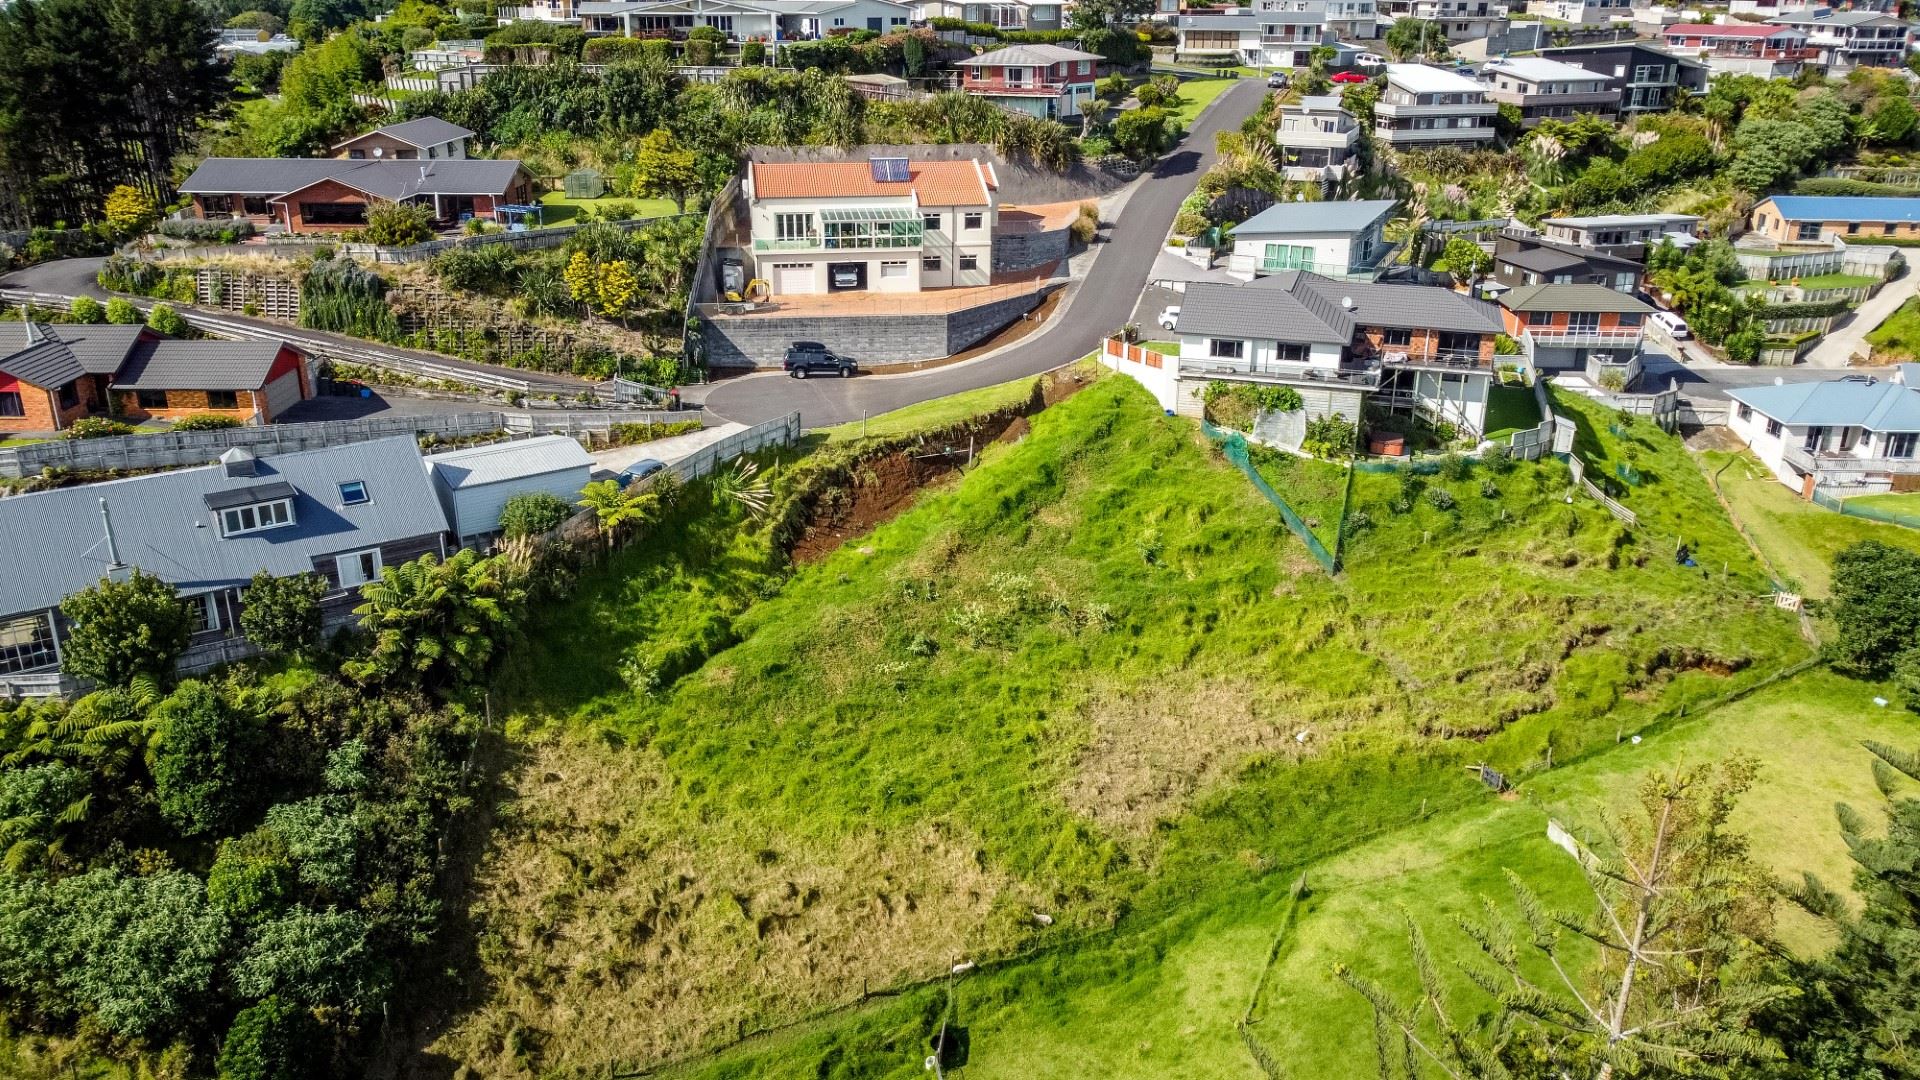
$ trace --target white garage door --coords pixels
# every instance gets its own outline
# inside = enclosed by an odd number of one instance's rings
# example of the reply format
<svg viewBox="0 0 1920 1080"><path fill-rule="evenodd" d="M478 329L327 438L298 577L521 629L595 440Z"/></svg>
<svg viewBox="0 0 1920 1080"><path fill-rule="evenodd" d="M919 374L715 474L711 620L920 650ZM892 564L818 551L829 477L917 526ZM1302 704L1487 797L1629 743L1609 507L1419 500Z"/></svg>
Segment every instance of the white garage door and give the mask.
<svg viewBox="0 0 1920 1080"><path fill-rule="evenodd" d="M267 419L271 419L301 400L298 371L290 371L268 383L265 389Z"/></svg>
<svg viewBox="0 0 1920 1080"><path fill-rule="evenodd" d="M773 264L772 291L776 294L804 294L814 292L814 266L808 262L798 264Z"/></svg>

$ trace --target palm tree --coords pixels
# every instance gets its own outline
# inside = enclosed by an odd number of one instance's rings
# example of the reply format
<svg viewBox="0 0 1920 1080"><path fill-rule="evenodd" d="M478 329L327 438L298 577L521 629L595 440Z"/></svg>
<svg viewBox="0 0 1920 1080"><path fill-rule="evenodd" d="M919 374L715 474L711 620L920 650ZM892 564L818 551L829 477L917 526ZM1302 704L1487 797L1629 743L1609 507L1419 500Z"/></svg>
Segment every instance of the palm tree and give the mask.
<svg viewBox="0 0 1920 1080"><path fill-rule="evenodd" d="M443 562L430 553L403 565L386 567L379 578L362 587L363 602L354 609L373 642L366 656L343 663L342 671L362 683L391 682L405 677L433 690L458 688L476 682L516 623L526 592L507 559L485 558L466 548Z"/></svg>
<svg viewBox="0 0 1920 1080"><path fill-rule="evenodd" d="M714 502L719 506L729 502L737 503L746 509L750 516L757 519L765 513L771 502L772 494L766 478L757 476L758 467L753 461L743 461L732 470L715 475L711 489Z"/></svg>
<svg viewBox="0 0 1920 1080"><path fill-rule="evenodd" d="M655 516L660 506L659 497L651 492L631 492L625 489L615 480L602 480L585 485L579 505L594 511L599 529L608 549L612 550L617 534L628 526L650 521Z"/></svg>

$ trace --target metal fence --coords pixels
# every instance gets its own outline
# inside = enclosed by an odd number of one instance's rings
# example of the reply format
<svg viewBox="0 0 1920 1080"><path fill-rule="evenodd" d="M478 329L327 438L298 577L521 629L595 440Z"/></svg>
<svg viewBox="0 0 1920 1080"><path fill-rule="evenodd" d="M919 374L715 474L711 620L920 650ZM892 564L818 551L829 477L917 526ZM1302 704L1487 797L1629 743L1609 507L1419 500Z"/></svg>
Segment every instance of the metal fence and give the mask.
<svg viewBox="0 0 1920 1080"><path fill-rule="evenodd" d="M1845 515L1920 530L1920 512L1906 513L1860 504L1857 497L1851 499L1838 497L1823 491L1816 487L1813 493L1813 501L1817 504Z"/></svg>

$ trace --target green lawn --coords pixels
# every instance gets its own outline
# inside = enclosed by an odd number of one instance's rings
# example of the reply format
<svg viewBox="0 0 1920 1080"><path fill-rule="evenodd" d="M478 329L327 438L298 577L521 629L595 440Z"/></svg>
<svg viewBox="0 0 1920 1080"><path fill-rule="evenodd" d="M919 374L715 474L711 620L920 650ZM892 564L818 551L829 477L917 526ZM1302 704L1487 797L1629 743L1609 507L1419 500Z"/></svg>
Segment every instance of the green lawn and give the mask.
<svg viewBox="0 0 1920 1080"><path fill-rule="evenodd" d="M1489 391L1485 439L1509 437L1517 431L1533 428L1541 422L1537 400L1532 388L1521 386L1492 385Z"/></svg>
<svg viewBox="0 0 1920 1080"><path fill-rule="evenodd" d="M817 432L833 443L854 442L866 437L879 438L922 430L935 430L1027 401L1037 390L1037 377L1026 377L930 400L870 418L823 429ZM1089 376L1096 374L1089 356L1081 362Z"/></svg>
<svg viewBox="0 0 1920 1080"><path fill-rule="evenodd" d="M1859 496L1846 500L1846 506L1901 517L1911 528L1920 528L1920 493L1888 493L1884 494Z"/></svg>
<svg viewBox="0 0 1920 1080"><path fill-rule="evenodd" d="M1892 362L1920 355L1920 298L1909 298L1879 326L1866 334L1866 340L1873 347L1873 359L1877 362Z"/></svg>
<svg viewBox="0 0 1920 1080"><path fill-rule="evenodd" d="M1190 129L1200 112L1209 104L1227 90L1238 84L1239 80L1199 78L1182 80L1179 85L1180 103L1174 113L1184 129Z"/></svg>
<svg viewBox="0 0 1920 1080"><path fill-rule="evenodd" d="M1920 551L1920 532L1838 513L1799 498L1749 453L1710 452L1701 456L1701 468L1716 475L1720 488L1747 531L1781 577L1783 587L1814 597L1824 597L1829 590L1831 560L1844 548L1860 540L1877 539L1892 545ZM1893 496L1913 506L1914 496Z"/></svg>
<svg viewBox="0 0 1920 1080"><path fill-rule="evenodd" d="M1180 352L1181 346L1179 342L1171 341L1148 341L1140 343L1139 347L1165 355L1176 355Z"/></svg>
<svg viewBox="0 0 1920 1080"><path fill-rule="evenodd" d="M637 217L647 218L678 214L678 207L669 199L623 198L609 195L594 199L568 199L560 190L543 195L539 201L543 208L543 225L574 224L592 209L612 203L625 203L637 207Z"/></svg>
<svg viewBox="0 0 1920 1080"><path fill-rule="evenodd" d="M1804 289L1822 289L1855 288L1871 286L1882 279L1875 276L1834 273L1800 278L1798 284Z"/></svg>

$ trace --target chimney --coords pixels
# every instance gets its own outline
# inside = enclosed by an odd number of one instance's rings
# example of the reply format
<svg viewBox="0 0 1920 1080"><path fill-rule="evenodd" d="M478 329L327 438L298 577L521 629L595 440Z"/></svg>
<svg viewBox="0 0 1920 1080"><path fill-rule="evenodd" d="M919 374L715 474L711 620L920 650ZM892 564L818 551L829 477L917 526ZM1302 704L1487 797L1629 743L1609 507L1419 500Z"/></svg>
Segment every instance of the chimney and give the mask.
<svg viewBox="0 0 1920 1080"><path fill-rule="evenodd" d="M253 477L258 475L258 464L255 455L244 447L236 446L223 453L218 460L224 466L226 477Z"/></svg>
<svg viewBox="0 0 1920 1080"><path fill-rule="evenodd" d="M30 347L38 341L37 329L32 319L31 308L29 304L23 303L21 308L26 345Z"/></svg>

